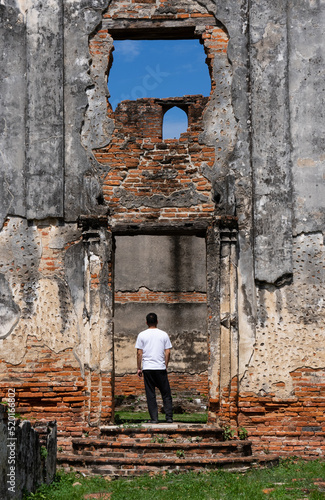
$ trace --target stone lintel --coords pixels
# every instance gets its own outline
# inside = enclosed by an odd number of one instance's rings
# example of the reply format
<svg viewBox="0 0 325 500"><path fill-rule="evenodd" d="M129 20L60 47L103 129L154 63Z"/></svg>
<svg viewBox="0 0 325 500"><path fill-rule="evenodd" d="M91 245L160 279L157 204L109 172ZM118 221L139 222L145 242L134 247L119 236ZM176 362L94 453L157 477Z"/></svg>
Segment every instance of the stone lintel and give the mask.
<svg viewBox="0 0 325 500"><path fill-rule="evenodd" d="M119 40L128 39L188 39L199 38L200 27L211 26L218 26L222 27L221 23L217 22L213 16L181 19L177 20L173 19L166 20L158 19L117 19L104 20L103 27L107 29L112 37Z"/></svg>

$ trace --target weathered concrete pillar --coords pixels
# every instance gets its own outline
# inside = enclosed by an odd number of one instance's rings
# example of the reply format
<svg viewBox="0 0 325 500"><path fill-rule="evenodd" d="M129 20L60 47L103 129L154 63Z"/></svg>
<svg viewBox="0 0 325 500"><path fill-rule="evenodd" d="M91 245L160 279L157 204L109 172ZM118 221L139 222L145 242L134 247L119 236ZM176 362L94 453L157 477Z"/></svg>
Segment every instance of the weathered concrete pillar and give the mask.
<svg viewBox="0 0 325 500"><path fill-rule="evenodd" d="M220 411L219 415L220 419L225 419L230 420L236 418L236 407L232 409L232 400L236 401L238 377L238 333L237 310L237 260L236 249L237 237L236 230L227 227L225 228L220 228L220 252L221 256L220 267L220 350L221 354L220 363Z"/></svg>
<svg viewBox="0 0 325 500"><path fill-rule="evenodd" d="M25 216L25 202L24 189L25 185L24 172L25 150L25 118L26 96L26 49L25 45L26 29L24 21L24 13L18 4L14 6L14 2L9 6L1 2L0 9L0 61L1 68L0 79L1 94L0 109L0 228L8 213Z"/></svg>
<svg viewBox="0 0 325 500"><path fill-rule="evenodd" d="M236 401L238 390L238 334L237 279L237 230L233 227L233 223L231 219L225 223L221 220L216 221L207 231L207 295L208 317L209 367L209 389L210 407L209 419L213 421L218 418L222 421L230 421L235 419L237 411Z"/></svg>
<svg viewBox="0 0 325 500"><path fill-rule="evenodd" d="M31 219L36 218L41 219L49 216L56 217L63 217L64 153L63 78L63 32L62 28L63 20L63 9L61 0L52 0L48 2L37 0L27 1L26 20L27 102L26 126L26 172L27 176L26 193L27 217Z"/></svg>
<svg viewBox="0 0 325 500"><path fill-rule="evenodd" d="M112 277L113 267L113 241L111 231L104 227L98 227L94 229L89 224L83 233L83 240L85 248L85 270L84 279L85 301L84 324L85 322L83 347L85 374L88 388L90 393L88 405L88 419L89 425L97 426L113 419L113 372L114 368L113 353L113 324L112 320L113 310L113 281Z"/></svg>
<svg viewBox="0 0 325 500"><path fill-rule="evenodd" d="M287 6L287 1L270 2L267 0L255 1L251 1L250 17L250 63L252 134L252 160L255 196L254 202L255 242L255 278L260 281L274 283L292 272L292 202L291 198L292 184L291 175L288 76Z"/></svg>
<svg viewBox="0 0 325 500"><path fill-rule="evenodd" d="M214 420L217 418L217 413L219 409L220 385L220 304L219 300L220 276L220 236L218 224L215 223L207 229L207 300L208 322L209 368L208 366L209 389L209 419Z"/></svg>

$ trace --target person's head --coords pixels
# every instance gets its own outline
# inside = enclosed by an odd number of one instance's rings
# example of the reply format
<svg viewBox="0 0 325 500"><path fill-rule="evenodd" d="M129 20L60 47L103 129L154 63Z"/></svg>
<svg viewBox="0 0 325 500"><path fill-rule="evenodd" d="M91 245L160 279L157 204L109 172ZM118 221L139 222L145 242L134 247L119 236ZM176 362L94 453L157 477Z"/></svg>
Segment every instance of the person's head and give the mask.
<svg viewBox="0 0 325 500"><path fill-rule="evenodd" d="M148 327L150 327L157 326L158 322L158 319L156 314L154 313L150 313L146 316L146 320Z"/></svg>

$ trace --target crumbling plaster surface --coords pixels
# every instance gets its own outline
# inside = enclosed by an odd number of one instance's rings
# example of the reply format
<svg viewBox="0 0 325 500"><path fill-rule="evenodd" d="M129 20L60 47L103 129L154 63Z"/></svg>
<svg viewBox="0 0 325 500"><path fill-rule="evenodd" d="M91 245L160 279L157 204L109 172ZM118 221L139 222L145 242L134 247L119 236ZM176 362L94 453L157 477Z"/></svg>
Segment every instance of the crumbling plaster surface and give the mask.
<svg viewBox="0 0 325 500"><path fill-rule="evenodd" d="M289 0L285 2L253 1L248 4L234 0L210 2L181 3L185 9L198 5L216 15L226 28L230 38L228 49L232 75L232 111L236 124L236 141L229 152L226 178L220 177L220 190L227 190L227 203L218 211L235 209L238 219L238 289L239 371L243 388L260 392L266 376L271 387L279 381L279 367L286 367L284 394L291 391L289 371L299 366L299 352L296 333L301 337L308 366L322 365L321 351L314 349L312 331L323 317L323 306L310 291L315 286L312 270L322 272L323 255L321 235L324 225L324 174L323 113L324 7L322 2ZM51 0L37 16L33 10L39 8L40 2L1 2L0 36L4 46L0 127L3 133L0 140L2 177L0 185L1 225L8 214L38 219L56 215L74 222L81 213L98 214L104 207L97 207L100 188L98 167L91 154L91 149L110 140L112 123L103 110L107 94L105 68L109 61L102 61L97 74L91 66L88 49L89 36L99 24L109 1L71 0L63 2ZM69 311L67 322L46 317L46 339L58 351L84 334L85 344L90 345L91 335L87 316L82 315L84 300L98 312L104 297L97 292L85 290L81 275L69 268L64 276L45 276L39 269L42 251L36 231L24 221L11 219L0 235L2 241L0 281L4 311L1 350L10 362L20 362L25 336L36 332L36 310L42 299L46 309L48 299L59 305L60 288ZM83 264L89 278L91 266L100 269L100 248L83 260L76 242L67 261ZM311 240L317 258L311 265L305 258L303 264L292 258L292 245L306 245ZM52 323L61 331L67 325L72 326L72 337L63 344L49 338ZM292 274L293 283L274 287L278 279ZM64 39L64 92L62 92L63 63L56 58L62 54ZM29 246L26 254L19 251L19 245L27 240ZM171 13L178 1L160 7ZM16 224L20 231L12 230L9 245L8 232L11 224ZM299 281L300 265L304 268L304 284ZM293 345L289 361L286 347L291 341ZM142 10L155 9L156 5L142 4ZM109 317L105 316L102 331L109 325ZM48 295L39 299L39 291L45 289ZM253 234L252 212L257 226ZM91 360L90 347L87 351L86 359ZM254 277L260 280L256 291ZM94 319L94 332L99 321ZM82 348L77 356L83 359ZM292 201L295 215L292 221ZM265 361L265 351L271 356ZM102 347L98 341L96 352ZM25 44L30 52L27 58ZM29 273L26 281L23 272ZM311 310L313 320L308 319Z"/></svg>
<svg viewBox="0 0 325 500"><path fill-rule="evenodd" d="M98 230L94 239L85 243L84 262L84 290L83 315L78 317L82 324L82 334L80 342L74 351L80 360L82 370L85 365L92 370L106 371L111 372L113 367L113 300L111 286L111 279L109 265L112 261L112 236L104 229Z"/></svg>
<svg viewBox="0 0 325 500"><path fill-rule="evenodd" d="M289 61L290 109L290 121L292 144L293 194L294 222L294 233L299 234L303 232L324 231L325 209L325 192L324 188L325 176L325 132L324 128L325 90L323 83L325 76L325 41L324 37L325 15L325 10L323 2L297 2L290 0L288 4L289 10Z"/></svg>
<svg viewBox="0 0 325 500"><path fill-rule="evenodd" d="M64 277L60 271L56 274L49 272L47 261L41 258L50 259L49 253L53 250L60 250L70 241L76 238L76 228L72 227L63 229L53 226L50 231L49 239L42 237L42 227L29 226L25 220L20 218L11 218L0 234L1 260L1 269L6 281L5 290L9 287L12 298L12 309L19 311L19 319L9 333L6 323L2 323L1 330L5 338L1 339L0 358L14 364L20 363L26 353L25 349L28 335L32 335L41 340L54 351L58 352L69 347L73 347L78 339L78 329L70 292ZM49 249L43 247L48 244Z"/></svg>
<svg viewBox="0 0 325 500"><path fill-rule="evenodd" d="M254 349L247 373L241 382L241 390L253 391L261 395L276 393L277 397L286 398L293 395L293 381L290 373L302 367L313 368L317 369L325 366L324 322L325 318L324 300L325 260L325 252L322 232L308 235L300 235L294 239L293 244L294 263L292 284L278 287L268 285L258 290L258 321Z"/></svg>
<svg viewBox="0 0 325 500"><path fill-rule="evenodd" d="M23 218L10 218L0 234L0 259L1 263L0 284L0 359L15 365L21 363L25 356L28 337L35 337L56 353L69 349L73 349L82 370L85 365L94 368L108 369L112 361L110 338L107 334L111 310L107 305L110 296L109 292L104 293L102 287L107 288L107 275L101 257L108 246L104 232L97 243L93 244L85 250L80 240L81 233L76 224L60 226L53 220L30 225ZM103 281L102 286L90 288L85 287L85 276L90 277L95 274Z"/></svg>

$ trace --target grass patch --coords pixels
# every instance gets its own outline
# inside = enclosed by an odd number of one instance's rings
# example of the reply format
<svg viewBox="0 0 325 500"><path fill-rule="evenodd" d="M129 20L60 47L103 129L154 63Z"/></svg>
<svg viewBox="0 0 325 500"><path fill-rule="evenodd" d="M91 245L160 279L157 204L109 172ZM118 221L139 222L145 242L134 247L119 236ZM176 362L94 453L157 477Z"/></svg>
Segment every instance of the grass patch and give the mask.
<svg viewBox="0 0 325 500"><path fill-rule="evenodd" d="M127 424L144 423L150 419L149 412L135 412L119 411L115 411L115 424ZM174 422L195 423L207 423L207 413L193 413L189 414L185 413L183 414L174 414L173 416ZM165 420L165 415L159 415L158 420L163 423Z"/></svg>
<svg viewBox="0 0 325 500"><path fill-rule="evenodd" d="M192 472L175 474L171 473L151 477L147 475L139 478L124 478L114 481L108 481L100 476L87 478L74 474L59 473L54 483L48 486L43 485L36 493L23 498L26 500L81 500L89 493L108 492L110 500L182 500L186 499L197 500L235 500L239 499L256 500L304 499L313 500L325 499L325 493L322 488L320 480L325 481L325 462L319 460L311 461L291 460L282 461L279 466L268 469L262 469L250 470L243 474L220 471ZM79 485L73 486L78 481Z"/></svg>

